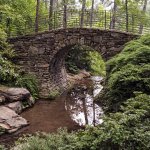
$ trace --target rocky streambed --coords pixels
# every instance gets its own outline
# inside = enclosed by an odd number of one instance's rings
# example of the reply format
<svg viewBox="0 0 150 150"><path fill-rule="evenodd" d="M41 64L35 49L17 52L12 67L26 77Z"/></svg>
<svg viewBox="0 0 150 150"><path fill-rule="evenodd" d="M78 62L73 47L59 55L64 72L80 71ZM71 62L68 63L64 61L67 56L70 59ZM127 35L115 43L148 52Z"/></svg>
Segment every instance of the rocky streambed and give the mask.
<svg viewBox="0 0 150 150"><path fill-rule="evenodd" d="M27 109L23 111L26 107L24 107L24 103L27 103L30 107L34 102L30 94L26 89L20 88L10 88L6 90L1 91L1 97L4 99L0 107L0 126L8 133L13 133L11 134L5 134L0 137L0 143L8 146L11 144L24 134L33 134L37 132L44 132L48 133L55 132L60 128L66 128L70 131L81 129L85 127L85 125L95 126L102 122L101 117L103 115L103 111L98 104L93 101L103 88L101 84L103 78L96 76L92 77L86 77L80 80L79 81L77 76L77 81L73 88L65 92L54 100L48 100L50 99L45 100L41 99L37 101L31 109Z"/></svg>
<svg viewBox="0 0 150 150"><path fill-rule="evenodd" d="M33 105L34 104L34 100L31 95L29 91L23 88L13 88L2 86L0 86L0 133L11 133L15 132L21 128L28 125L28 121L24 118L19 115L25 108Z"/></svg>

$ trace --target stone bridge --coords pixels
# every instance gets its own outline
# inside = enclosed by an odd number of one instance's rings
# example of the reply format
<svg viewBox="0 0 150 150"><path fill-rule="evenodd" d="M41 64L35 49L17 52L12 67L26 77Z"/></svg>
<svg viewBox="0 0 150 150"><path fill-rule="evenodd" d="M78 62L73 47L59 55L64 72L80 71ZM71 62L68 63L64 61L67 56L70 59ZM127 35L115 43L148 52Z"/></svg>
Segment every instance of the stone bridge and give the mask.
<svg viewBox="0 0 150 150"><path fill-rule="evenodd" d="M71 47L77 44L86 45L93 48L100 53L104 60L107 60L119 53L123 48L125 43L137 37L138 36L130 33L120 32L109 30L92 29L84 28L70 28L68 29L60 29L48 31L32 35L28 35L20 37L17 37L9 39L10 43L14 44L14 48L18 56L15 60L16 63L21 66L24 71L28 73L34 74L37 78L39 83L40 95L42 97L47 97L50 91L58 88L62 90L67 87L66 72L64 62L66 56Z"/></svg>

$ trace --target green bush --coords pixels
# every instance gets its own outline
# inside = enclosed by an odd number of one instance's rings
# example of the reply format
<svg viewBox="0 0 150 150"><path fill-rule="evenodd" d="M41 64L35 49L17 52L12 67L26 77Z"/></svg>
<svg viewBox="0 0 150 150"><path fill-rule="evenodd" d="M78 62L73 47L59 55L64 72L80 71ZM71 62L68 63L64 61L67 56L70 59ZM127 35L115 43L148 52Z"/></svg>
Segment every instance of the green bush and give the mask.
<svg viewBox="0 0 150 150"><path fill-rule="evenodd" d="M84 46L77 45L73 47L68 54L65 61L66 63L66 67L68 71L69 72L75 74L79 73L79 70L85 69L87 71L91 72L93 76L94 75L100 75L105 76L105 64L102 58L98 52L89 47L85 46Z"/></svg>
<svg viewBox="0 0 150 150"><path fill-rule="evenodd" d="M17 143L17 145L21 145L19 146L19 150L59 150L57 149L66 150L71 150L76 149L77 146L75 145L77 144L76 141L77 141L76 138L77 138L76 134L72 133L68 133L67 130L65 130L59 129L57 134L38 134L35 136L25 137L20 139Z"/></svg>
<svg viewBox="0 0 150 150"><path fill-rule="evenodd" d="M57 89L53 89L55 90L50 91L48 97L50 100L54 99L58 96L60 95L60 91Z"/></svg>
<svg viewBox="0 0 150 150"><path fill-rule="evenodd" d="M13 50L11 45L6 42L6 36L5 32L1 30L1 27L0 29L0 63L0 84L11 86L23 87L28 89L31 93L34 98L37 98L38 94L38 91L37 82L34 76L32 75L21 75L19 68L12 62L13 59L16 55Z"/></svg>
<svg viewBox="0 0 150 150"><path fill-rule="evenodd" d="M87 59L89 63L89 68L88 69L91 73L93 75L98 75L105 76L106 74L105 62L103 60L101 56L98 52L94 51L89 51L88 54Z"/></svg>
<svg viewBox="0 0 150 150"><path fill-rule="evenodd" d="M38 96L38 91L39 93L38 88L38 84L35 76L34 76L30 74L23 74L25 75L21 75L17 77L15 84L15 86L22 87L23 87L29 90L31 94L34 98L37 98Z"/></svg>
<svg viewBox="0 0 150 150"><path fill-rule="evenodd" d="M0 135L2 135L5 131L1 126L0 129Z"/></svg>
<svg viewBox="0 0 150 150"><path fill-rule="evenodd" d="M120 112L112 113L111 113L106 116L104 116L102 125L100 125L96 127L95 128L91 127L88 129L79 134L80 136L80 142L85 144L86 149L97 150L104 150L108 149L117 150L115 149L122 150L146 150L150 149L150 141L149 143L150 135L150 125L149 127L150 121L150 95L143 94L139 94L134 98L128 99L121 107L121 108Z"/></svg>
<svg viewBox="0 0 150 150"><path fill-rule="evenodd" d="M17 68L12 62L11 60L14 58L15 54L11 46L12 45L9 45L6 41L6 36L4 31L2 31L1 27L0 30L0 83L3 84L1 83L7 84L13 81L17 78L18 74L17 71L16 73Z"/></svg>
<svg viewBox="0 0 150 150"><path fill-rule="evenodd" d="M6 148L2 145L0 145L0 150L6 150Z"/></svg>
<svg viewBox="0 0 150 150"><path fill-rule="evenodd" d="M136 91L141 91L148 94L150 93L150 44L149 46L150 40L150 35L146 35L137 40L132 41L127 44L122 52L118 55L110 60L106 63L107 71L106 87L103 95L101 96L104 96L102 100L101 101L108 109L109 110L117 111L122 103L123 102L127 99L133 96L133 92Z"/></svg>

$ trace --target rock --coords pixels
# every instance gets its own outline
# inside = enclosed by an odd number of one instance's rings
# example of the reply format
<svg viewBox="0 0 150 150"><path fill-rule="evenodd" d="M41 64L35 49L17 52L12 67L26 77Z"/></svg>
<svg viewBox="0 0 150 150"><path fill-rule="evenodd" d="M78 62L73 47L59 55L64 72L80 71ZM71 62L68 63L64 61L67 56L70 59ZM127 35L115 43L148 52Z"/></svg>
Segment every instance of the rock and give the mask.
<svg viewBox="0 0 150 150"><path fill-rule="evenodd" d="M82 86L82 90L85 91L88 89L87 86L83 85L85 86Z"/></svg>
<svg viewBox="0 0 150 150"><path fill-rule="evenodd" d="M23 127L27 125L28 125L27 120L23 118L17 114L16 113L16 112L7 107L3 106L1 106L0 109L0 127L2 127L5 131L6 129L6 132L10 133L14 132Z"/></svg>
<svg viewBox="0 0 150 150"><path fill-rule="evenodd" d="M7 119L7 123L10 125L11 129L8 130L8 133L12 133L16 131L22 127L28 125L27 120L19 116L15 117L17 118L12 118L8 120Z"/></svg>
<svg viewBox="0 0 150 150"><path fill-rule="evenodd" d="M4 96L0 95L0 104L5 102L6 100Z"/></svg>
<svg viewBox="0 0 150 150"><path fill-rule="evenodd" d="M18 114L20 114L22 112L23 108L22 102L18 101L16 102L10 103L6 105L5 106L11 109L17 113Z"/></svg>
<svg viewBox="0 0 150 150"><path fill-rule="evenodd" d="M9 125L2 123L0 123L0 127L3 129L8 130L10 128Z"/></svg>
<svg viewBox="0 0 150 150"><path fill-rule="evenodd" d="M10 88L7 90L7 94L11 97L9 98L13 101L20 101L28 99L30 97L30 93L27 89L23 88Z"/></svg>
<svg viewBox="0 0 150 150"><path fill-rule="evenodd" d="M35 100L31 95L30 97L27 101L28 105L31 106L35 104Z"/></svg>
<svg viewBox="0 0 150 150"><path fill-rule="evenodd" d="M6 87L4 88L0 88L0 94L4 96L5 97L7 101L12 102L17 101L21 101L29 99L31 95L30 94L30 93L27 89L23 88L10 88Z"/></svg>

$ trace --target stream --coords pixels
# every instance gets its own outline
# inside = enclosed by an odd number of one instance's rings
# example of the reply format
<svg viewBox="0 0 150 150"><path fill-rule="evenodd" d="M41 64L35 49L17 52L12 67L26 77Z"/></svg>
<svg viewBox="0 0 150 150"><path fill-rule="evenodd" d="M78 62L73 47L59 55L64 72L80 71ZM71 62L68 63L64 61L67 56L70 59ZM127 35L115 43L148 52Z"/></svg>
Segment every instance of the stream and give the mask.
<svg viewBox="0 0 150 150"><path fill-rule="evenodd" d="M101 82L103 78L98 76L91 76L93 77L83 79L76 84L72 89L65 92L57 98L54 100L38 100L32 108L28 109L20 115L29 121L29 126L23 128L11 135L5 135L1 137L0 138L0 143L5 144L11 141L13 144L13 142L24 134L33 134L36 132L55 132L59 129L57 128L62 128L67 127L68 131L72 131L80 129L84 129L85 125L95 126L101 123L102 123L101 114L102 116L103 112L101 108L97 103L93 102L93 100L101 91L103 87L101 84Z"/></svg>

